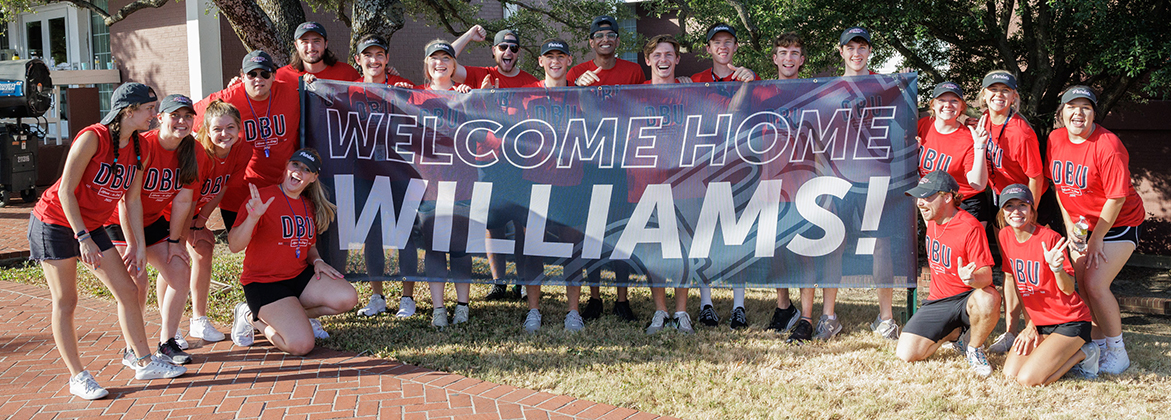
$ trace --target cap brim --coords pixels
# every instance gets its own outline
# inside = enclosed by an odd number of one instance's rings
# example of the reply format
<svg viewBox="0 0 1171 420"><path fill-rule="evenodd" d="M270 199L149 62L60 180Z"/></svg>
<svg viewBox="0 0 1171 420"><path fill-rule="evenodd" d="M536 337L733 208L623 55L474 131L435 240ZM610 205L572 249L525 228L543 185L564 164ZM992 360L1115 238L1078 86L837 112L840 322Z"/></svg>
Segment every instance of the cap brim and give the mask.
<svg viewBox="0 0 1171 420"><path fill-rule="evenodd" d="M927 184L923 184L906 191L905 194L912 197L917 198L927 198L939 192L937 189L925 186Z"/></svg>
<svg viewBox="0 0 1171 420"><path fill-rule="evenodd" d="M108 125L112 123L117 117L119 113L123 108L113 108L101 119L100 123L103 125Z"/></svg>

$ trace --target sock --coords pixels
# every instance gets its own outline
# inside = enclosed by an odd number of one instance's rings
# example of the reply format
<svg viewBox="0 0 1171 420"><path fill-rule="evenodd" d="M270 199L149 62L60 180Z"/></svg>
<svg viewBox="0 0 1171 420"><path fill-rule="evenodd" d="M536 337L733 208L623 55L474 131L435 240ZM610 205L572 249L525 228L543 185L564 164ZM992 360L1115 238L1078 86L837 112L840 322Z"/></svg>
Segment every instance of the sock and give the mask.
<svg viewBox="0 0 1171 420"><path fill-rule="evenodd" d="M457 302L457 306L468 306L468 302Z"/></svg>
<svg viewBox="0 0 1171 420"><path fill-rule="evenodd" d="M380 294L372 294L371 297L372 298L376 297L381 298L383 298L384 297Z"/></svg>
<svg viewBox="0 0 1171 420"><path fill-rule="evenodd" d="M745 294L745 288L733 288L734 298L734 308L738 307L742 308L744 306Z"/></svg>
<svg viewBox="0 0 1171 420"><path fill-rule="evenodd" d="M675 311L674 318L678 319L688 314L687 313L686 311L685 311L677 311L676 313Z"/></svg>
<svg viewBox="0 0 1171 420"><path fill-rule="evenodd" d="M701 308L708 305L712 305L711 292L710 287L700 286Z"/></svg>
<svg viewBox="0 0 1171 420"><path fill-rule="evenodd" d="M834 320L838 319L837 318L836 314L831 314L833 315L827 315L827 319Z"/></svg>
<svg viewBox="0 0 1171 420"><path fill-rule="evenodd" d="M1107 340L1105 339L1093 339L1092 341L1098 346L1100 350L1106 350L1107 346Z"/></svg>
<svg viewBox="0 0 1171 420"><path fill-rule="evenodd" d="M1124 347L1124 342L1121 334L1113 337L1105 337L1106 344L1108 348L1120 348Z"/></svg>

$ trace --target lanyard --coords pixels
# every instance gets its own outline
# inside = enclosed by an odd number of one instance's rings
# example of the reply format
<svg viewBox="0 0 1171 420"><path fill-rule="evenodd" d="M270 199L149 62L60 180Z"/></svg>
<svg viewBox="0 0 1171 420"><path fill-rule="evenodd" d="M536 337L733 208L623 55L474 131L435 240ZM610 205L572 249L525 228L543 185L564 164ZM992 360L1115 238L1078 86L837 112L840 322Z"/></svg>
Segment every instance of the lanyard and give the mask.
<svg viewBox="0 0 1171 420"><path fill-rule="evenodd" d="M292 207L287 194L285 194L283 189L283 185L279 185L281 192L282 198L283 196L289 208L290 212L294 217L299 216ZM297 260L301 258L301 251L300 247L294 245L295 252ZM308 220L308 215L307 206L304 201L304 199L301 199L306 220ZM296 223L294 220L294 237L295 235L295 227ZM296 242L290 241L291 245ZM305 229L310 229L307 225Z"/></svg>
<svg viewBox="0 0 1171 420"><path fill-rule="evenodd" d="M272 96L275 94L270 90L270 94L267 100L267 106L265 118L271 122L271 117L270 119L271 112ZM253 107L251 98L247 98L247 102L254 118L258 116L257 115ZM267 145L267 141L265 141L266 145L264 150L266 158L270 157L270 146ZM260 134L259 130L260 128L258 123L258 130L257 134ZM261 140L267 140L266 138Z"/></svg>

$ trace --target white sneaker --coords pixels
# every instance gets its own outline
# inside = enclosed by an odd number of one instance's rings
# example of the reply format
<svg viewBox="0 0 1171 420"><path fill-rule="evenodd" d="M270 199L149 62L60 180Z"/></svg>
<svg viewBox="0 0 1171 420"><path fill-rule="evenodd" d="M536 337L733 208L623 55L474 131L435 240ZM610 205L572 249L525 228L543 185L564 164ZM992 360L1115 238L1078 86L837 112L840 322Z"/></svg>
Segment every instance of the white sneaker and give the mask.
<svg viewBox="0 0 1171 420"><path fill-rule="evenodd" d="M174 336L175 341L178 345L181 350L185 350L189 349L189 344L184 337L183 331L180 327L176 333L175 338Z"/></svg>
<svg viewBox="0 0 1171 420"><path fill-rule="evenodd" d="M578 331L584 329L584 321L579 312L577 311L569 311L566 317L564 322L564 326L565 330L573 332Z"/></svg>
<svg viewBox="0 0 1171 420"><path fill-rule="evenodd" d="M447 313L445 307L438 307L433 310L432 326L441 328L449 325Z"/></svg>
<svg viewBox="0 0 1171 420"><path fill-rule="evenodd" d="M87 400L93 400L102 398L108 395L108 391L100 386L92 375L87 370L82 372L70 378L69 383L70 391L72 394Z"/></svg>
<svg viewBox="0 0 1171 420"><path fill-rule="evenodd" d="M889 340L897 340L899 337L899 327L892 317L892 319L882 320L879 316L872 325L872 331L877 335Z"/></svg>
<svg viewBox="0 0 1171 420"><path fill-rule="evenodd" d="M650 324L645 331L647 335L652 335L657 333L664 328L669 319L669 315L666 311L656 310L653 316Z"/></svg>
<svg viewBox="0 0 1171 420"><path fill-rule="evenodd" d="M967 351L967 344L970 339L970 330L964 330L964 331L957 340L952 342L944 343L941 347L945 348L949 348L953 351L962 355L966 355Z"/></svg>
<svg viewBox="0 0 1171 420"><path fill-rule="evenodd" d="M969 347L966 351L966 357L972 371L982 376L988 377L991 374L992 368L987 359L983 347L977 348L973 347Z"/></svg>
<svg viewBox="0 0 1171 420"><path fill-rule="evenodd" d="M416 311L416 306L415 302L412 297L405 296L400 299L399 308L395 316L399 318L404 318L409 317L415 315Z"/></svg>
<svg viewBox="0 0 1171 420"><path fill-rule="evenodd" d="M541 324L541 316L538 309L530 309L527 314L526 318L523 324L524 329L526 332L533 333L537 332L540 328Z"/></svg>
<svg viewBox="0 0 1171 420"><path fill-rule="evenodd" d="M1125 347L1110 347L1108 346L1104 352L1101 352L1099 364L1099 372L1115 375L1120 374L1130 366L1130 362Z"/></svg>
<svg viewBox="0 0 1171 420"><path fill-rule="evenodd" d="M993 344L988 349L989 353L1002 354L1008 352L1012 347L1016 337L1013 333L1006 331L1006 332L997 337Z"/></svg>
<svg viewBox="0 0 1171 420"><path fill-rule="evenodd" d="M217 342L225 339L225 335L217 330L206 316L202 316L198 317L194 317L190 319L190 336L209 342Z"/></svg>
<svg viewBox="0 0 1171 420"><path fill-rule="evenodd" d="M470 313L470 309L468 305L457 305L454 311L452 319L452 324L459 324L468 322Z"/></svg>
<svg viewBox="0 0 1171 420"><path fill-rule="evenodd" d="M1067 372L1066 376L1070 376L1081 379L1092 380L1097 378L1099 371L1100 350L1095 343L1091 342L1082 345L1081 350L1086 356L1084 360L1075 365Z"/></svg>
<svg viewBox="0 0 1171 420"><path fill-rule="evenodd" d="M694 329L688 313L684 311L682 312L676 312L674 320L676 324L676 328L681 332L685 334L694 334Z"/></svg>
<svg viewBox="0 0 1171 420"><path fill-rule="evenodd" d="M174 378L183 375L188 370L184 367L173 364L151 355L151 362L144 366L138 366L136 363L134 367L135 373L135 378L139 380L168 379Z"/></svg>
<svg viewBox="0 0 1171 420"><path fill-rule="evenodd" d="M309 322L312 328L313 334L316 339L326 339L330 338L329 333L325 331L320 321L317 319L310 318Z"/></svg>
<svg viewBox="0 0 1171 420"><path fill-rule="evenodd" d="M387 308L384 297L378 294L376 294L371 296L369 303L364 307L358 311L359 315L368 317L377 315L386 311Z"/></svg>
<svg viewBox="0 0 1171 420"><path fill-rule="evenodd" d="M246 302L242 302L237 304L234 310L234 318L231 333L233 343L238 346L251 346L254 342L254 336L255 330L250 319L252 314Z"/></svg>

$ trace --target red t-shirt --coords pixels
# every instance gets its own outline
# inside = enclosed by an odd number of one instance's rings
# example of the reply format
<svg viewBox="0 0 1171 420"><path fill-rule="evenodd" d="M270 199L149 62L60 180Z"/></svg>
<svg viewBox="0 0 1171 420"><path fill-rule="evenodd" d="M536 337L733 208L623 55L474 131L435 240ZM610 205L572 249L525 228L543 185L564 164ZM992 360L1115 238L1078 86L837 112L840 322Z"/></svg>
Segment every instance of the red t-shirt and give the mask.
<svg viewBox="0 0 1171 420"><path fill-rule="evenodd" d="M956 295L973 289L962 282L958 274L958 259L962 257L964 265L975 262L977 268L994 265L994 261L990 253L984 228L975 217L964 211L957 211L954 217L942 226L933 221L927 221L926 242L926 250L930 267L932 272L929 300L936 300Z"/></svg>
<svg viewBox="0 0 1171 420"><path fill-rule="evenodd" d="M229 184L230 180L234 178L242 178L252 154L250 149L234 146L226 157L222 159L209 155L201 146L196 149L196 158L199 169L199 177L197 182L185 187L191 189L198 188L193 199L195 203L193 211L197 213Z"/></svg>
<svg viewBox="0 0 1171 420"><path fill-rule="evenodd" d="M307 268L309 251L316 243L315 209L312 203L303 195L298 199L290 199L284 194L279 185L272 185L257 190L262 202L273 198L267 210L258 221L246 250L240 282L245 285L251 283L271 283L294 278ZM246 204L237 208L240 215L236 220L234 228L240 226L247 218Z"/></svg>
<svg viewBox="0 0 1171 420"><path fill-rule="evenodd" d="M345 81L350 81L361 78L361 74L352 66L342 61L337 61L333 66L328 66L323 70L317 73L313 73L315 77L322 79ZM298 79L308 72L295 70L291 64L279 68L276 72L276 79L291 83L294 87L298 86Z"/></svg>
<svg viewBox="0 0 1171 420"><path fill-rule="evenodd" d="M737 81L733 79L731 74L723 78L719 78L714 75L714 70L710 68L690 77L693 82L703 83L712 82L724 82ZM758 81L762 79L757 74L753 81Z"/></svg>
<svg viewBox="0 0 1171 420"><path fill-rule="evenodd" d="M952 176L959 185L959 191L965 199L972 197L979 192L972 188L967 180L967 175L974 167L975 153L973 147L971 132L966 126L960 124L958 130L946 135L938 132L931 117L925 117L919 120L917 133L921 140L920 145L920 158L919 173L920 177L937 170L943 170Z"/></svg>
<svg viewBox="0 0 1171 420"><path fill-rule="evenodd" d="M1141 200L1131 182L1128 153L1116 135L1096 123L1094 130L1086 141L1076 145L1070 142L1066 128L1059 128L1050 134L1047 153L1049 159L1047 175L1053 182L1062 204L1073 222L1081 216L1085 216L1092 229L1096 226L1102 209L1107 199L1116 198L1125 198L1125 202L1113 226L1139 226L1145 218L1145 211Z"/></svg>
<svg viewBox="0 0 1171 420"><path fill-rule="evenodd" d="M610 69L597 71L596 74L601 79L600 83L596 83L590 86L609 85L622 85L641 84L646 80L641 66L635 63L621 59L616 59L616 63L614 67ZM572 83L587 71L599 69L592 59L571 68L568 73L567 78Z"/></svg>
<svg viewBox="0 0 1171 420"><path fill-rule="evenodd" d="M159 144L158 129L140 133L141 145L144 156L143 180L141 195L141 203L144 225L148 225L165 216L169 219L171 204L175 196L184 186L179 183L180 165L177 150L167 150ZM108 225L120 225L119 212L117 208L106 223Z"/></svg>
<svg viewBox="0 0 1171 420"><path fill-rule="evenodd" d="M502 75L499 71L497 67L484 67L464 66L467 74L464 84L474 88L480 88L485 77L489 75L494 79L499 81L499 88L518 88L525 87L537 81L535 77L528 73L522 70L515 76L510 77Z"/></svg>
<svg viewBox="0 0 1171 420"><path fill-rule="evenodd" d="M268 99L261 101L254 101L247 96L243 84L237 84L215 93L197 103L195 109L200 116L212 100L221 99L240 110L242 120L241 141L232 148L251 149L251 158L243 177L234 177L230 179L227 192L220 204L221 209L234 212L249 196L248 183L261 187L279 183L283 178L287 161L300 146L299 129L300 115L300 104L297 85L279 81L274 81ZM201 117L197 117L196 128L201 124Z"/></svg>
<svg viewBox="0 0 1171 420"><path fill-rule="evenodd" d="M128 141L126 146L120 148L116 164L109 129L103 124L93 124L83 129L78 136L88 131L96 134L98 138L97 149L86 167L74 192L86 230L94 230L102 227L116 209L118 202L130 187L137 171L135 150L132 141ZM59 179L44 192L34 207L33 214L44 223L70 227L58 194L63 180ZM140 138L140 150L143 142Z"/></svg>
<svg viewBox="0 0 1171 420"><path fill-rule="evenodd" d="M1032 236L1024 242L1018 242L1012 228L1001 229L998 236L1003 264L1002 269L1013 277L1025 309L1036 326L1046 326L1078 321L1092 321L1089 309L1077 293L1067 295L1060 290L1057 284L1056 277L1045 260L1042 245L1052 247L1062 236L1045 226L1037 226ZM1071 277L1075 274L1067 253L1063 265L1064 269Z"/></svg>
<svg viewBox="0 0 1171 420"><path fill-rule="evenodd" d="M989 176L989 184L998 195L1003 188L1013 184L1023 184L1027 186L1030 178L1041 177L1044 171L1043 162L1040 156L1038 138L1025 119L1015 112L1005 125L994 125L988 117L985 128L990 136L986 150L986 157L990 165ZM1045 191L1046 184L1042 183L1041 193Z"/></svg>
<svg viewBox="0 0 1171 420"><path fill-rule="evenodd" d="M411 81L403 77L396 75L387 74L384 84L391 86L393 86L401 82L407 83L413 86L416 85ZM363 76L360 76L353 82L358 83L365 83Z"/></svg>

